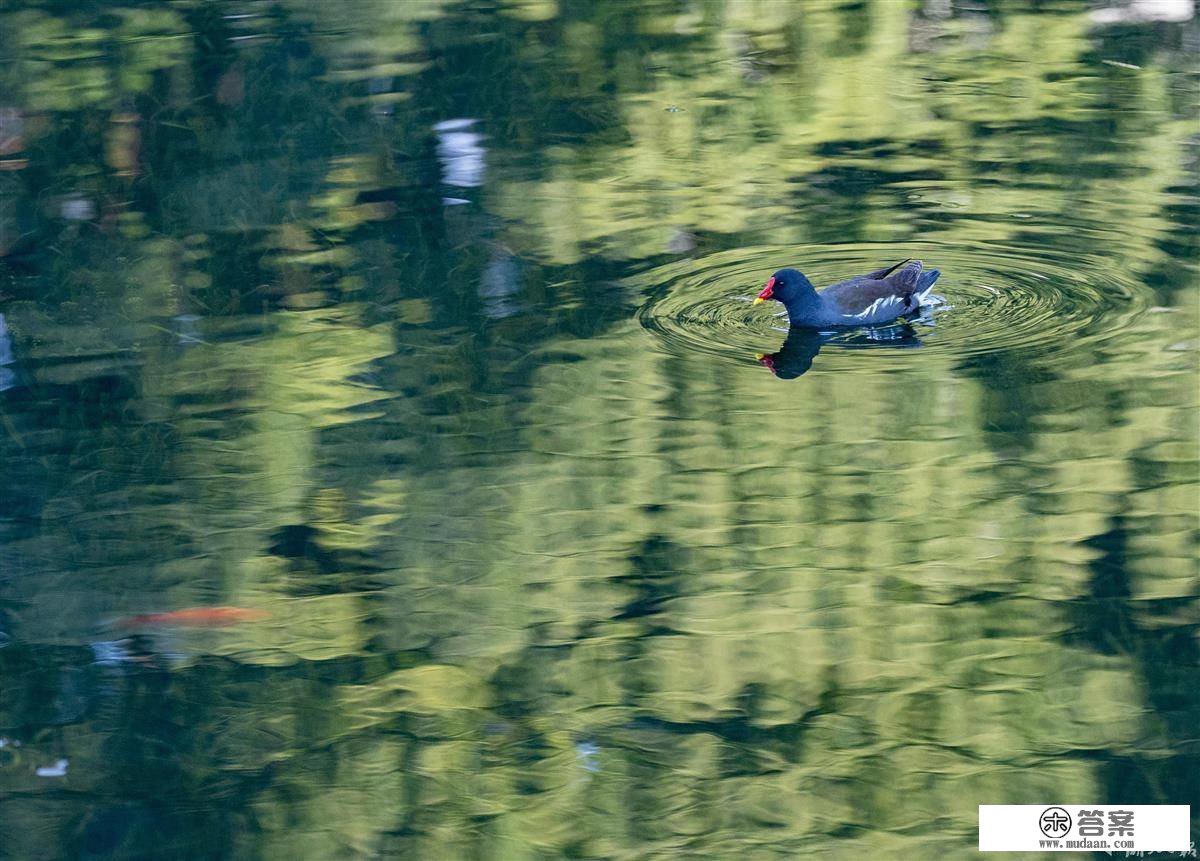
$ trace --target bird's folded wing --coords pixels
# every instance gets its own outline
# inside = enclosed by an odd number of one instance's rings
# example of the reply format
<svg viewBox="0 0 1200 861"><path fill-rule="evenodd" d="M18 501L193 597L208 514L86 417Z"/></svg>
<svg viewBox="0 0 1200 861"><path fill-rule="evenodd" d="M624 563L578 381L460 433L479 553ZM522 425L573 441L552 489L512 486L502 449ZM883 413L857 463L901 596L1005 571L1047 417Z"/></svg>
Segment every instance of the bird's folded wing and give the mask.
<svg viewBox="0 0 1200 861"><path fill-rule="evenodd" d="M907 302L906 298L895 291L895 286L883 281L865 279L836 285L823 292L823 296L827 301L827 305L842 316L863 320L889 313L894 314L905 307Z"/></svg>

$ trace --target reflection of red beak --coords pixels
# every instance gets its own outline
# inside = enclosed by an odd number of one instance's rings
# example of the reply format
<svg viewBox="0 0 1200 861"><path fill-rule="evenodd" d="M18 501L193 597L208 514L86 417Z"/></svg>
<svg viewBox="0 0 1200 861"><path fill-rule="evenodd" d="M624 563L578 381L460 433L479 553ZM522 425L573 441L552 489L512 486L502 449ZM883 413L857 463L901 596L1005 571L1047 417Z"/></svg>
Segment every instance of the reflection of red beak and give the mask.
<svg viewBox="0 0 1200 861"><path fill-rule="evenodd" d="M770 370L774 375L776 372L774 358L772 355L760 354L756 354L756 360L762 365Z"/></svg>
<svg viewBox="0 0 1200 861"><path fill-rule="evenodd" d="M753 304L757 305L765 301L773 298L773 289L776 279L772 276L767 282L764 288L758 295Z"/></svg>

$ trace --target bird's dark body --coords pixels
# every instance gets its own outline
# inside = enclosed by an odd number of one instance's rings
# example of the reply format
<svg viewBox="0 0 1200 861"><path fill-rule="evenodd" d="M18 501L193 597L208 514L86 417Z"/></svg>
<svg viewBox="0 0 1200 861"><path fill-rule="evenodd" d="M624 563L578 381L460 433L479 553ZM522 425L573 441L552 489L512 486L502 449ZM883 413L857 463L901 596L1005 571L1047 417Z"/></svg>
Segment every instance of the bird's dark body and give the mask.
<svg viewBox="0 0 1200 861"><path fill-rule="evenodd" d="M793 269L782 269L774 274L758 298L778 300L785 305L792 326L819 328L873 325L883 324L914 314L940 274L937 270L924 271L920 261L906 260L893 266L850 278L817 291L804 275Z"/></svg>

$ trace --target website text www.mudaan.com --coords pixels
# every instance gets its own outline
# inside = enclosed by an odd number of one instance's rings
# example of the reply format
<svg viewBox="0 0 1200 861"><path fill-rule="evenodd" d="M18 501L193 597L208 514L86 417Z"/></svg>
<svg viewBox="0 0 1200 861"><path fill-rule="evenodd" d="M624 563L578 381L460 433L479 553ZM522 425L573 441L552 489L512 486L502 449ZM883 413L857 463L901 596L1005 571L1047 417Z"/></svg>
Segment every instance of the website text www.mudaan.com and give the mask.
<svg viewBox="0 0 1200 861"><path fill-rule="evenodd" d="M1040 849L1066 849L1105 850L1126 850L1135 848L1135 840L1097 840L1085 838L1075 839L1043 839L1039 841Z"/></svg>

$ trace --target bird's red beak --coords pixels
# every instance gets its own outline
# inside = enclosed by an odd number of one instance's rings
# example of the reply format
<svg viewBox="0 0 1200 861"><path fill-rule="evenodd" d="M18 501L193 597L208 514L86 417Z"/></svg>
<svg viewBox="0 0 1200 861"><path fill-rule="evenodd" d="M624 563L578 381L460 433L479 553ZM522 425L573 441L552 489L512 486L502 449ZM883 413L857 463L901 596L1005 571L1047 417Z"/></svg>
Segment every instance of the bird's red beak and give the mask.
<svg viewBox="0 0 1200 861"><path fill-rule="evenodd" d="M760 354L754 355L757 362L770 370L774 375L776 372L774 355Z"/></svg>
<svg viewBox="0 0 1200 861"><path fill-rule="evenodd" d="M765 286L752 303L756 305L773 298L773 290L776 279L772 277L768 279L768 280Z"/></svg>

